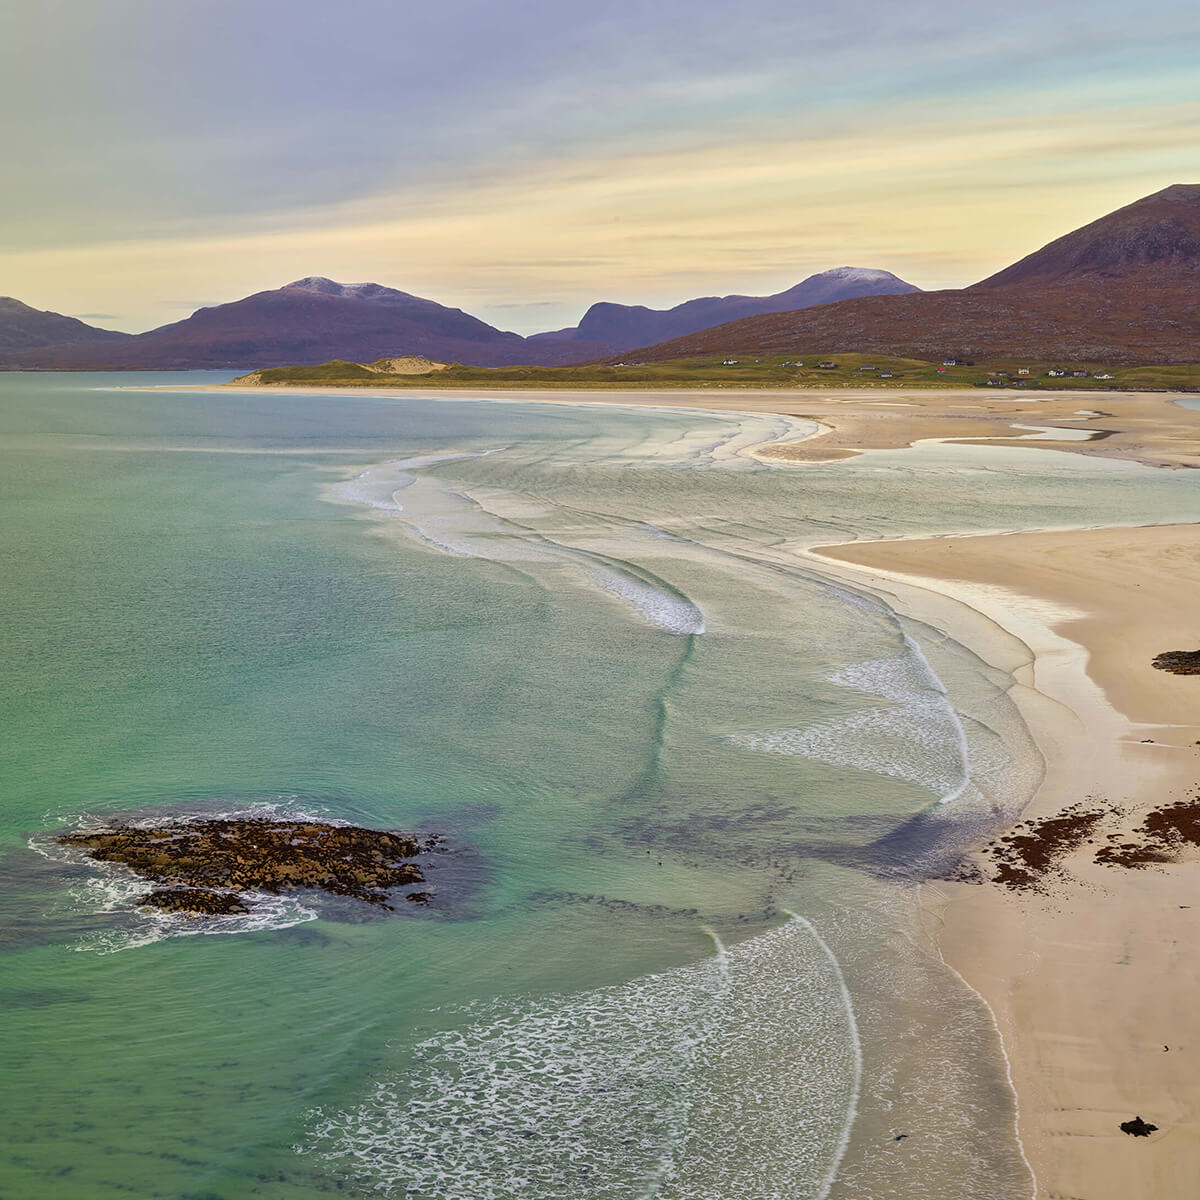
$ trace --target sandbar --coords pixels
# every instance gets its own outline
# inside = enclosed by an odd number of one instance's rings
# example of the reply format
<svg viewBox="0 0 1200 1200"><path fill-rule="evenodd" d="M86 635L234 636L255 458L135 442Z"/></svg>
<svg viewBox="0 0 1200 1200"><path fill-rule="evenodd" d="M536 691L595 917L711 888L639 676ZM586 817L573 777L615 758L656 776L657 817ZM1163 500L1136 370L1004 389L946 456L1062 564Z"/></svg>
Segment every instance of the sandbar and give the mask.
<svg viewBox="0 0 1200 1200"><path fill-rule="evenodd" d="M752 389L548 389L468 389L371 388L207 385L159 386L145 390L242 392L257 394L455 398L581 404L674 407L712 411L786 415L818 421L822 430L812 437L762 448L769 457L794 463L828 462L855 457L865 451L902 449L924 440L955 440L1087 454L1137 461L1160 467L1200 467L1200 411L1177 404L1185 393L1121 391L1081 393L1008 389ZM1034 424L1092 433L1085 441L1057 441L1019 426ZM1084 401L1099 407L1082 411Z"/></svg>

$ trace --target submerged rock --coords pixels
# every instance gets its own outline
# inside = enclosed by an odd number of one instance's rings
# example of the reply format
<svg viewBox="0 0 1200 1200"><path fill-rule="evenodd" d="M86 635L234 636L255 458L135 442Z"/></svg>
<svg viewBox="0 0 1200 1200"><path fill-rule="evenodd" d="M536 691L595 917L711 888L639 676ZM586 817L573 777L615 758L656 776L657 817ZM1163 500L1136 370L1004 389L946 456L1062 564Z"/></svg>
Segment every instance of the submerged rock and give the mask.
<svg viewBox="0 0 1200 1200"><path fill-rule="evenodd" d="M316 889L386 907L391 890L425 881L418 864L410 860L436 845L436 839L421 840L413 835L312 821L240 818L178 821L151 827L123 825L62 835L57 840L100 861L121 863L151 882L169 886L151 892L139 902L174 911L213 913L248 911L248 902L235 893L251 891L281 892L301 888Z"/></svg>

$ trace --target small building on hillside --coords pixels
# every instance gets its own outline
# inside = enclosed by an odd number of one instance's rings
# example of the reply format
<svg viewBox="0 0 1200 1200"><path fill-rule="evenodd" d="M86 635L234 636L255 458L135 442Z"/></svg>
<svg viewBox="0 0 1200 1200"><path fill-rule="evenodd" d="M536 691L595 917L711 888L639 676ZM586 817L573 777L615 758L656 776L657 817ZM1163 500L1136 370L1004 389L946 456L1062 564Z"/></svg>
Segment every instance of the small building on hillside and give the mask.
<svg viewBox="0 0 1200 1200"><path fill-rule="evenodd" d="M837 368L837 364L835 361L822 361L817 364L820 369L831 370Z"/></svg>

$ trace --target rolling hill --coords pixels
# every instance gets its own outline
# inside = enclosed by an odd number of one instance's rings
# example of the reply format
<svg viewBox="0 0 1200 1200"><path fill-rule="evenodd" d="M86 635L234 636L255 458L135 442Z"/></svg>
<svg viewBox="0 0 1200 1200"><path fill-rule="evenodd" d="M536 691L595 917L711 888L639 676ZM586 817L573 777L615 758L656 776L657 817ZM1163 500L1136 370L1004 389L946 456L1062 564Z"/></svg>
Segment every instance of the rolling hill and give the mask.
<svg viewBox="0 0 1200 1200"><path fill-rule="evenodd" d="M128 334L97 328L78 319L47 311L39 310L11 297L0 297L0 361L6 355L68 342L83 343L116 343L128 338Z"/></svg>
<svg viewBox="0 0 1200 1200"><path fill-rule="evenodd" d="M184 320L101 346L74 342L7 356L8 364L77 369L221 368L322 362L334 357L370 360L402 353L487 366L519 363L526 360L525 340L516 334L503 332L457 309L373 283L343 285L322 277L310 277L233 302L201 309Z"/></svg>

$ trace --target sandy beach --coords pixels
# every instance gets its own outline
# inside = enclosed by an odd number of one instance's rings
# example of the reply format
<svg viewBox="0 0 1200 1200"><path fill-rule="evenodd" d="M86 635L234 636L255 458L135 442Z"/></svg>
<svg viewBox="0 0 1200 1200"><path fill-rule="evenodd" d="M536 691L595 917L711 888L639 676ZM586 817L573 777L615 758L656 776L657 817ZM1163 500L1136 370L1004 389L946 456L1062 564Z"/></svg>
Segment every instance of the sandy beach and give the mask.
<svg viewBox="0 0 1200 1200"><path fill-rule="evenodd" d="M895 608L918 615L1012 674L1014 695L1046 761L1046 777L1024 816L1034 824L1077 805L1104 813L1087 840L1063 856L1035 890L964 883L927 884L925 903L945 958L990 1003L1000 1027L1019 1100L1021 1137L1038 1181L1037 1196L1099 1200L1190 1195L1200 1174L1200 1083L1194 1063L1200 1043L1200 958L1193 952L1200 906L1193 908L1200 870L1195 847L1184 848L1175 861L1134 869L1095 862L1099 845L1125 844L1151 810L1196 796L1200 782L1200 676L1173 676L1150 665L1160 651L1197 648L1196 600L1200 593L1200 526L1164 526L868 543L817 550L825 563L853 564L855 576L885 593ZM1124 1134L1119 1125L1138 1115L1159 1129L1145 1140ZM975 856L988 875L987 855Z"/></svg>

